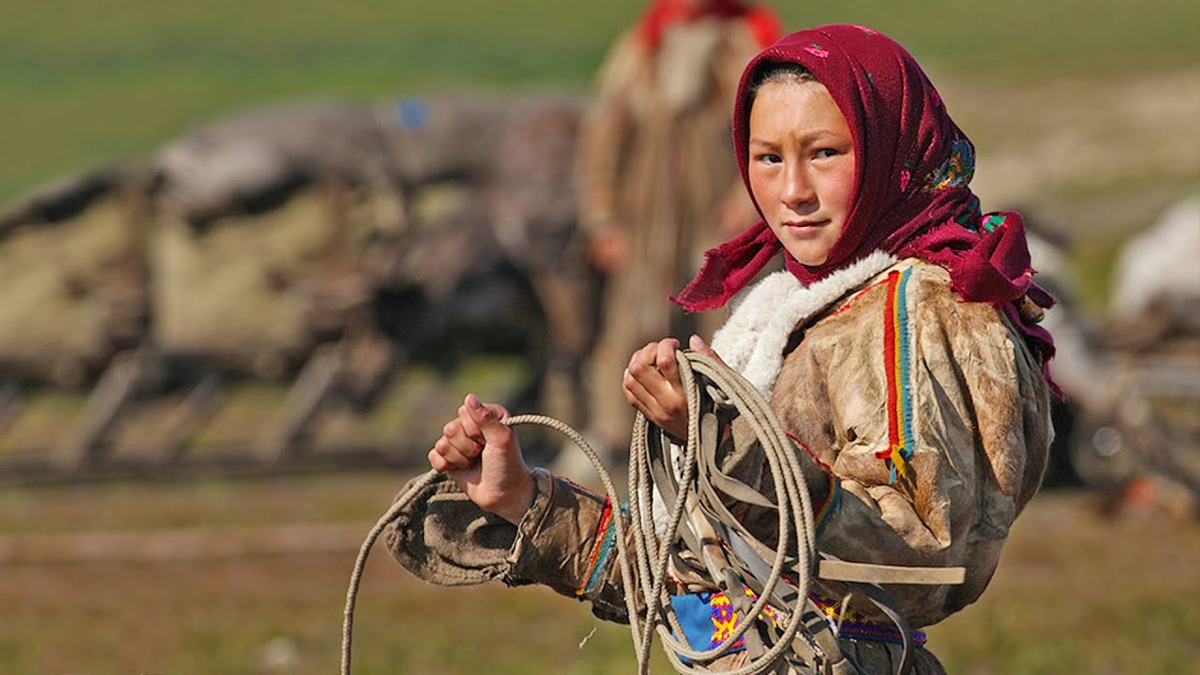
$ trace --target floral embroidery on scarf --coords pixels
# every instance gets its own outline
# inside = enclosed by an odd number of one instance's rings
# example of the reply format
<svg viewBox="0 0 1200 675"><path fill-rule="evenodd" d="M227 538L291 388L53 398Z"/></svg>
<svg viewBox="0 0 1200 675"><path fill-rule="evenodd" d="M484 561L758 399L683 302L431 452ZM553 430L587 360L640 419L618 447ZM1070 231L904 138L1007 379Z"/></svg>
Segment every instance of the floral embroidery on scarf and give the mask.
<svg viewBox="0 0 1200 675"><path fill-rule="evenodd" d="M980 209L979 201L977 196L972 195L967 206L959 215L955 217L955 222L969 231L975 233L979 232L979 221L975 218Z"/></svg>
<svg viewBox="0 0 1200 675"><path fill-rule="evenodd" d="M925 183L923 190L928 193L967 185L973 176L975 165L974 151L969 141L964 138L953 141L950 154L946 161L929 175Z"/></svg>
<svg viewBox="0 0 1200 675"><path fill-rule="evenodd" d="M872 29L859 25L854 25L854 27L866 34L873 37L878 35L879 33Z"/></svg>
<svg viewBox="0 0 1200 675"><path fill-rule="evenodd" d="M985 231L990 233L999 227L1003 226L1006 220L1006 216L999 214L992 214L983 221L982 226Z"/></svg>
<svg viewBox="0 0 1200 675"><path fill-rule="evenodd" d="M825 58L829 56L829 52L816 43L812 43L803 49L814 56L821 58Z"/></svg>
<svg viewBox="0 0 1200 675"><path fill-rule="evenodd" d="M900 188L902 192L906 190L910 182L911 176L911 172L906 168L901 171L900 178Z"/></svg>

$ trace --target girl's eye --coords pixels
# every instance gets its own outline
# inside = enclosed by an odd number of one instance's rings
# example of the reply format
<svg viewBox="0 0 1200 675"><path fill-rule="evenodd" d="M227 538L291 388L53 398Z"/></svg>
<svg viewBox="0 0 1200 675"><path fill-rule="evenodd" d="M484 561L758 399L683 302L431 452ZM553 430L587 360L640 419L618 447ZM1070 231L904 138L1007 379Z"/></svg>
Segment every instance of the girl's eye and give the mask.
<svg viewBox="0 0 1200 675"><path fill-rule="evenodd" d="M832 148L822 148L824 149L817 150L815 154L817 158L827 158L835 156L839 154L838 151Z"/></svg>
<svg viewBox="0 0 1200 675"><path fill-rule="evenodd" d="M770 153L765 153L758 156L758 161L770 164L778 163L782 161L781 157L779 155Z"/></svg>

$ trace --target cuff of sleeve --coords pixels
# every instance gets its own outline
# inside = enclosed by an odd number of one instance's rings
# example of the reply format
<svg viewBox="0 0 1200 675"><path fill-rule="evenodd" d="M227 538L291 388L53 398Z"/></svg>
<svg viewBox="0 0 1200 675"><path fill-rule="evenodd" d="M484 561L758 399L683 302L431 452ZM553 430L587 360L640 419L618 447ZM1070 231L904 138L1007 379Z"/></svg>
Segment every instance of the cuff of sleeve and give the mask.
<svg viewBox="0 0 1200 675"><path fill-rule="evenodd" d="M544 521L550 512L553 501L555 479L548 471L542 468L536 468L531 471L534 479L534 498L528 510L517 525L517 534L507 560L510 565L515 566L521 559L524 551L532 545Z"/></svg>
<svg viewBox="0 0 1200 675"><path fill-rule="evenodd" d="M547 585L564 594L588 596L589 580L602 579L608 562L601 550L606 534L612 529L611 506L605 497L565 479L556 478L543 469L534 469L537 492L532 505L518 525L517 534L508 558L510 567L505 581L511 585L538 583ZM603 583L594 583L597 590Z"/></svg>

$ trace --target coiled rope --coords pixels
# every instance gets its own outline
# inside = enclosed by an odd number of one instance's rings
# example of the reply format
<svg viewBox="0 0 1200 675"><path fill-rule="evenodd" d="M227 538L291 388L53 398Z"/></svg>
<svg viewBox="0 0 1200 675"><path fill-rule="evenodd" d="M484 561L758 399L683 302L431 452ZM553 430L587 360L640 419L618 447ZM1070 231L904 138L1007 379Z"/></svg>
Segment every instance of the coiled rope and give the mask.
<svg viewBox="0 0 1200 675"><path fill-rule="evenodd" d="M750 383L718 360L700 353L679 351L676 355L688 409L687 441L682 449L664 443L663 434L640 413L636 416L630 452L628 518L614 517L618 563L640 675L649 673L650 652L655 632L661 638L663 649L678 674L695 675L710 672L703 666L728 653L742 637L756 655L730 675L755 675L772 669L794 652L829 663L841 659L824 619L814 620L813 613L802 611L816 564L815 529L809 494L795 449L765 399ZM695 650L681 637L685 634L670 604L666 588L672 557L682 545L704 562L713 583L724 591L743 619L722 643L708 650ZM749 492L750 488L725 475L714 465L718 431L715 408L733 406L752 426L774 480L774 503ZM363 543L350 578L344 614L341 675L350 675L352 628L356 597L369 552L382 532L439 475L432 470L416 481L375 524ZM720 502L718 490L778 510L778 544L767 568L766 560L772 549L757 541ZM560 421L541 415L514 415L501 421L509 427L530 424L554 428L575 443L592 463L613 506L623 503L603 462L580 433ZM765 648L757 631L747 634L774 598L773 612L787 618L782 629L774 626L770 648ZM654 522L655 498L670 506L668 526L659 535ZM638 612L638 588L646 612ZM745 591L754 586L756 598ZM786 570L791 579L780 582Z"/></svg>

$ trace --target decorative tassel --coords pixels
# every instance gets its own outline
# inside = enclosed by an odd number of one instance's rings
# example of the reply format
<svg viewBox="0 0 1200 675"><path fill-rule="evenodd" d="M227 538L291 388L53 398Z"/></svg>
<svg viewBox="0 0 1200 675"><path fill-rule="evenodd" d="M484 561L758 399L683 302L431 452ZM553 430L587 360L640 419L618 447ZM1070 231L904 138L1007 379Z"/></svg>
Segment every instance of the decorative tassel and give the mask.
<svg viewBox="0 0 1200 675"><path fill-rule="evenodd" d="M892 447L889 458L891 465L891 471L889 483L894 483L898 472L900 477L906 479L908 475L908 465L903 450L899 447Z"/></svg>

